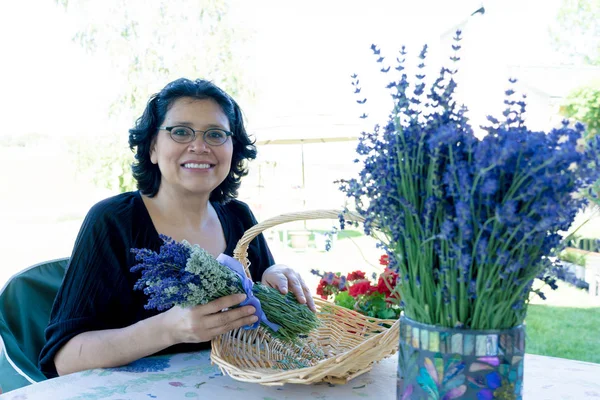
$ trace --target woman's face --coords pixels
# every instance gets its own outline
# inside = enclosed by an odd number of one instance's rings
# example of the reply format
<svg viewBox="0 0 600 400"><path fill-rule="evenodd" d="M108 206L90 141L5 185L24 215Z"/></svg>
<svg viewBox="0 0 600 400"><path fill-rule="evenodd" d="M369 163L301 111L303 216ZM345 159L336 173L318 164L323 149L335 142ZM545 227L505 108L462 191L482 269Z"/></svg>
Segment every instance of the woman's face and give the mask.
<svg viewBox="0 0 600 400"><path fill-rule="evenodd" d="M226 142L219 146L211 146L204 142L202 132L197 132L195 141L188 143L179 143L174 141L167 130L160 129L156 137L150 153L151 162L158 165L161 173L161 182L159 190L164 190L208 195L223 182L230 172L233 149L232 138L228 137ZM183 97L174 101L159 126L163 127L182 126L187 126L195 130L205 131L211 128L217 128L229 131L230 127L228 119L218 104L213 99L204 99L200 100L188 97Z"/></svg>

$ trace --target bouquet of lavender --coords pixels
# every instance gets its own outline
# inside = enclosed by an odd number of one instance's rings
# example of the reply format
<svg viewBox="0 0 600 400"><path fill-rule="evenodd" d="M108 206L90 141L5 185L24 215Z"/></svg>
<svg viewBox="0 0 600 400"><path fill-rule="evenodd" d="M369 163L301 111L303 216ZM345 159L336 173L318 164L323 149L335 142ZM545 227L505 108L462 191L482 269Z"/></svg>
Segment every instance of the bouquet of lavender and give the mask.
<svg viewBox="0 0 600 400"><path fill-rule="evenodd" d="M406 316L416 321L432 325L478 329L506 329L523 323L530 294L535 277L555 285L548 273L551 266L550 255L561 247L561 231L567 231L578 211L587 204L587 195L596 196L589 188L600 178L600 135L583 142L585 129L580 123L571 128L567 122L549 132L531 131L524 124L525 101L515 98L514 89L506 90L506 109L501 118L488 117L489 122L483 139L476 138L466 115L466 109L454 101L456 69L442 68L439 77L428 86L423 70L427 49L426 45L419 55L419 69L412 83L403 72L406 53L403 46L396 68L403 75L390 83L394 104L388 123L362 135L357 149L362 167L358 178L342 181L341 190L354 200L357 211L365 217L365 233L378 235L390 257L390 266L399 272L399 289ZM459 51L460 32L456 33L453 49ZM381 64L384 60L376 46L371 46ZM391 68L382 65L382 72L387 73ZM450 59L454 62L460 60L456 54ZM360 93L357 79L355 92Z"/></svg>
<svg viewBox="0 0 600 400"><path fill-rule="evenodd" d="M294 294L290 291L284 296L277 290L259 283L255 284L245 275L242 265L236 260L222 253L217 259L197 245L192 245L186 241L178 242L164 235L159 235L164 243L161 247L159 253L148 249L130 249L139 263L130 269L134 272L141 271L142 275L133 288L142 291L150 297L145 309L166 310L176 305L188 307L204 304L224 296L240 293L244 293L248 296L240 305L251 305L255 307L258 321L244 329L255 329L261 324L266 327L272 336L287 342L294 342L300 337L307 334L319 325L319 321L306 305L298 303Z"/></svg>

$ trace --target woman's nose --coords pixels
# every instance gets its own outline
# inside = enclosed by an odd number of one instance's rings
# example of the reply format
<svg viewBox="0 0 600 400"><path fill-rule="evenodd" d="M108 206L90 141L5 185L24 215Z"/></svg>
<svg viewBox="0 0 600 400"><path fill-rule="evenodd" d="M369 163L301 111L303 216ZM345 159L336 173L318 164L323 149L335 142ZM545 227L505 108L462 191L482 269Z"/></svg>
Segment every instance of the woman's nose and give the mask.
<svg viewBox="0 0 600 400"><path fill-rule="evenodd" d="M210 148L206 143L201 135L199 135L190 143L189 150L195 152L204 152L206 153L210 151Z"/></svg>

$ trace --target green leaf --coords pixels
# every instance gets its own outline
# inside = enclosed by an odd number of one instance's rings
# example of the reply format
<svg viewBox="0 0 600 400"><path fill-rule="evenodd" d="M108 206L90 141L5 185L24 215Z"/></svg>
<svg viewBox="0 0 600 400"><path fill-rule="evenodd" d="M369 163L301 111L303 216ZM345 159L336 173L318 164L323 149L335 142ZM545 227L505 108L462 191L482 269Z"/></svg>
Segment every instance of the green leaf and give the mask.
<svg viewBox="0 0 600 400"><path fill-rule="evenodd" d="M373 307L382 308L387 308L388 303L387 303L383 297L379 298L375 298L372 303Z"/></svg>
<svg viewBox="0 0 600 400"><path fill-rule="evenodd" d="M396 318L396 313L394 309L388 308L387 309L381 310L378 312L377 317L383 319L392 319Z"/></svg>
<svg viewBox="0 0 600 400"><path fill-rule="evenodd" d="M349 295L347 291L343 291L336 294L334 301L335 304L349 309L354 309L354 304L356 303L356 299L353 297Z"/></svg>

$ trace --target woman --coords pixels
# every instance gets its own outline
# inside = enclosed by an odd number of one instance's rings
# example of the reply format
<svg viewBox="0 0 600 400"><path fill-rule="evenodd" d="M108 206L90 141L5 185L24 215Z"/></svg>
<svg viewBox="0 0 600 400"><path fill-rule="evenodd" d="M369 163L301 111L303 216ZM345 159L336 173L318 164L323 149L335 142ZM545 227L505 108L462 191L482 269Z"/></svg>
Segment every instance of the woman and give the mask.
<svg viewBox="0 0 600 400"><path fill-rule="evenodd" d="M140 191L121 194L98 203L88 213L77 238L64 281L57 295L46 332L46 343L40 355L40 369L49 377L95 368L119 366L159 352L191 351L210 347L210 340L216 336L256 321L255 310L251 305L220 311L237 305L244 300L245 295L226 296L204 305L186 309L174 307L164 312L143 309L147 300L143 292L132 290L140 275L129 272L135 261L130 248L148 248L158 251L162 243L159 234L200 245L215 257L221 253L231 255L236 244L246 230L257 222L246 204L235 200L241 177L247 174L246 161L256 157L256 149L246 133L240 108L230 96L209 81L180 79L169 84L151 99L129 136L130 147L136 152L133 173ZM261 234L249 246L250 269L253 279L279 289L282 294L291 290L300 302L315 310L309 290L300 276L288 267L276 264Z"/></svg>

